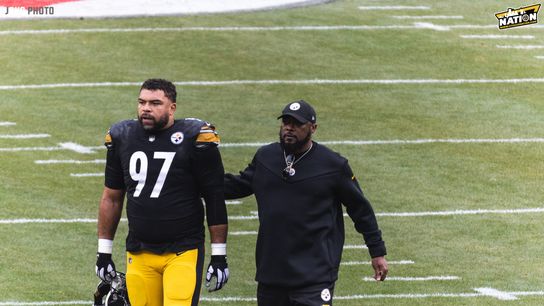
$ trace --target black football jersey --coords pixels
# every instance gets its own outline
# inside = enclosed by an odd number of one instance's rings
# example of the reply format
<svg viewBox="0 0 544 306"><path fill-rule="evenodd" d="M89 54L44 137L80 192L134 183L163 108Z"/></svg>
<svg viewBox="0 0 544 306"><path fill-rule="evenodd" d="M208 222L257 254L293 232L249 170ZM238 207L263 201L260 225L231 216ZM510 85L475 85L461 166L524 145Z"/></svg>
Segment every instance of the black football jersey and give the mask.
<svg viewBox="0 0 544 306"><path fill-rule="evenodd" d="M149 250L157 253L176 252L196 247L204 241L204 209L201 198L205 198L208 221L208 225L226 224L227 220L223 192L223 167L218 149L219 138L212 125L197 119L175 120L170 128L152 133L145 130L137 120L122 121L112 126L106 136L105 144L108 150L106 169L105 187L125 190L127 199L127 216L129 224L129 232L126 246L128 251Z"/></svg>

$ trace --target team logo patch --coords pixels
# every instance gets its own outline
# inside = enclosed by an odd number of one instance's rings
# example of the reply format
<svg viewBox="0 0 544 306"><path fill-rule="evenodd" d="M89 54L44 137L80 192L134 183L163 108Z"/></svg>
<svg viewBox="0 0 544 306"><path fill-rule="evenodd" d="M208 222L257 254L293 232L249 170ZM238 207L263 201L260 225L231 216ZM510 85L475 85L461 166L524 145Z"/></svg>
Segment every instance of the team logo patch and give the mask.
<svg viewBox="0 0 544 306"><path fill-rule="evenodd" d="M293 103L289 106L290 110L296 111L296 110L300 109L300 104L298 102L294 102L296 103Z"/></svg>
<svg viewBox="0 0 544 306"><path fill-rule="evenodd" d="M150 135L148 139L150 143L151 142L154 142L156 138L156 136L154 135Z"/></svg>
<svg viewBox="0 0 544 306"><path fill-rule="evenodd" d="M329 290L329 289L325 288L327 289L323 289L321 293L321 297L323 301L327 302L331 300L331 294Z"/></svg>
<svg viewBox="0 0 544 306"><path fill-rule="evenodd" d="M105 146L109 149L113 148L113 143L112 138L110 132L110 130L108 130L107 134L106 134L104 142Z"/></svg>
<svg viewBox="0 0 544 306"><path fill-rule="evenodd" d="M175 133L171 135L171 142L174 144L178 145L182 142L184 138L184 134L181 132L175 132Z"/></svg>

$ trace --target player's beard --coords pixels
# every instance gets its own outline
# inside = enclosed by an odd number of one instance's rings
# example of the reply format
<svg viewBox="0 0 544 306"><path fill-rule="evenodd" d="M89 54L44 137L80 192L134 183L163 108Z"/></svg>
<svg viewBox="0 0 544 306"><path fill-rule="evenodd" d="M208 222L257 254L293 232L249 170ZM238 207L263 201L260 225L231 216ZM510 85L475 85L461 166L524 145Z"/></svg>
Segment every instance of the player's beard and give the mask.
<svg viewBox="0 0 544 306"><path fill-rule="evenodd" d="M153 121L153 125L144 125L142 116L138 116L138 119L144 129L145 130L149 132L156 132L161 130L168 124L169 116L168 114L165 114L157 119L156 119L151 116L145 116L145 119L150 119Z"/></svg>
<svg viewBox="0 0 544 306"><path fill-rule="evenodd" d="M311 131L308 131L308 134L301 140L297 139L294 143L286 143L282 135L282 133L280 130L279 136L281 145L287 154L298 153L300 153L300 151L304 146L304 145L310 141L311 141L311 135L312 135Z"/></svg>

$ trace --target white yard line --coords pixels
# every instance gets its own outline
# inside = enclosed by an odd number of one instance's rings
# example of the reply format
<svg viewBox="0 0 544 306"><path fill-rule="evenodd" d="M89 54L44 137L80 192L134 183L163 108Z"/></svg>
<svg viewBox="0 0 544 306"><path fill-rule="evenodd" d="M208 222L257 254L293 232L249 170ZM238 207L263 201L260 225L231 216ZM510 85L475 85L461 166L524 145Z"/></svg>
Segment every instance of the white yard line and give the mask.
<svg viewBox="0 0 544 306"><path fill-rule="evenodd" d="M365 245L345 245L344 244L343 249L367 249L369 248Z"/></svg>
<svg viewBox="0 0 544 306"><path fill-rule="evenodd" d="M102 171L101 173L70 173L70 176L73 177L103 177L105 175Z"/></svg>
<svg viewBox="0 0 544 306"><path fill-rule="evenodd" d="M535 56L535 58L540 59L544 59L544 56Z"/></svg>
<svg viewBox="0 0 544 306"><path fill-rule="evenodd" d="M0 134L0 139L30 139L43 138L47 138L51 136L48 134Z"/></svg>
<svg viewBox="0 0 544 306"><path fill-rule="evenodd" d="M519 214L544 213L544 207L539 208L532 208L510 209L487 209L465 210L438 211L416 212L400 212L380 213L376 213L376 216L385 217L411 217L434 216L441 216L464 215L471 215L494 214ZM344 215L347 216L347 214Z"/></svg>
<svg viewBox="0 0 544 306"><path fill-rule="evenodd" d="M98 219L85 218L63 219L50 219L42 218L34 219L24 218L19 219L0 219L0 224L39 224L62 223L96 223ZM125 218L121 218L122 223L128 220Z"/></svg>
<svg viewBox="0 0 544 306"><path fill-rule="evenodd" d="M10 30L0 31L0 35L38 35L61 34L96 33L121 33L148 32L152 33L157 32L241 32L296 31L327 31L350 30L401 30L424 29L415 24L413 25L387 25L383 26L371 25L338 25L334 26L320 25L294 26L244 27L246 26L220 27L173 27L151 28L97 28L75 29L61 29L39 30Z"/></svg>
<svg viewBox="0 0 544 306"><path fill-rule="evenodd" d="M414 23L414 25L419 27L422 28L434 30L439 31L448 31L451 29L450 26L444 25L438 25L428 22L416 22L418 23Z"/></svg>
<svg viewBox="0 0 544 306"><path fill-rule="evenodd" d="M419 144L442 143L540 143L544 142L544 138L508 138L510 139L502 138L496 139L426 139L404 140L349 140L327 141L319 141L320 144L327 145L410 145ZM244 143L222 143L219 147L260 147L268 144L271 142L248 142Z"/></svg>
<svg viewBox="0 0 544 306"><path fill-rule="evenodd" d="M258 216L253 215L251 216L230 216L229 215L228 220L257 220L258 218Z"/></svg>
<svg viewBox="0 0 544 306"><path fill-rule="evenodd" d="M405 294L386 294L360 295L338 296L333 298L336 300L355 300L378 299L416 299L439 298L473 298L485 296L479 293L424 293L420 294L410 293Z"/></svg>
<svg viewBox="0 0 544 306"><path fill-rule="evenodd" d="M376 213L376 216L384 217L408 217L431 216L471 215L490 214L521 214L544 213L544 207L541 208L504 209L490 210L491 209L471 210L436 211L420 212L407 212L385 213ZM70 219L28 219L0 219L0 224L15 224L38 223L81 223L96 222L96 219L84 219L80 218ZM229 216L228 220L255 220L259 217L255 215L249 216ZM344 245L344 249L367 249L366 245Z"/></svg>
<svg viewBox="0 0 544 306"><path fill-rule="evenodd" d="M90 33L120 33L143 32L192 32L196 31L209 32L220 32L243 31L255 32L266 31L339 31L343 30L358 31L391 30L412 30L433 29L427 24L415 23L412 25L338 25L333 26L323 25L287 26L253 27L236 26L226 27L173 27L151 28L90 28L68 29L25 30L8 30L0 31L0 35L38 35ZM446 27L450 30L463 29L495 29L499 26L495 24L481 25L466 24L462 25L435 25L438 27ZM543 29L544 25L531 25L530 29Z"/></svg>
<svg viewBox="0 0 544 306"><path fill-rule="evenodd" d="M258 234L257 231L231 231L233 232L229 232L228 235L238 236L247 235L256 235Z"/></svg>
<svg viewBox="0 0 544 306"><path fill-rule="evenodd" d="M56 160L52 159L54 160L35 160L34 163L39 164L105 164L107 160L103 159L85 160Z"/></svg>
<svg viewBox="0 0 544 306"><path fill-rule="evenodd" d="M544 49L544 45L496 45L497 48L504 49L512 49L527 50L540 49Z"/></svg>
<svg viewBox="0 0 544 306"><path fill-rule="evenodd" d="M233 231L228 233L230 235L238 236L251 235L256 235L259 233L256 231ZM368 248L364 245L347 245L343 248L346 249L366 249ZM342 264L346 265L361 265L368 264L371 262L349 262L345 263ZM413 261L402 261L400 262L396 262L396 264L413 264Z"/></svg>
<svg viewBox="0 0 544 306"><path fill-rule="evenodd" d="M483 78L481 79L347 79L343 80L339 79L312 79L290 80L236 80L214 81L175 81L174 84L180 86L228 86L251 85L402 85L447 84L510 84L533 83L544 83L544 78L487 79ZM69 88L87 88L140 86L141 82L103 82L101 83L67 83L45 84L21 85L0 85L0 90L42 89Z"/></svg>
<svg viewBox="0 0 544 306"><path fill-rule="evenodd" d="M373 263L369 261L349 261L347 262L341 262L341 265L345 265L349 266L356 265L370 265ZM390 261L388 259L387 263L389 264L396 265L407 265L414 264L415 262L410 260Z"/></svg>
<svg viewBox="0 0 544 306"><path fill-rule="evenodd" d="M488 35L460 35L461 38L470 39L500 39L507 40L526 39L533 39L536 37L533 35L517 35L495 34L492 34Z"/></svg>
<svg viewBox="0 0 544 306"><path fill-rule="evenodd" d="M59 143L59 146L65 149L77 152L77 153L88 154L94 153L94 151L93 150L89 148L76 143L71 142L67 142L65 143Z"/></svg>
<svg viewBox="0 0 544 306"><path fill-rule="evenodd" d="M392 16L393 18L398 19L420 20L435 20L454 19L461 19L465 18L463 16L455 15L445 16L447 15L437 15L419 16L403 15L401 16Z"/></svg>
<svg viewBox="0 0 544 306"><path fill-rule="evenodd" d="M443 26L447 26L451 29L450 30L456 29L454 30L465 29L469 30L482 29L497 29L498 26L495 24L493 25L445 25ZM544 28L544 27L540 26L541 25L537 25L533 27L537 29L539 29Z"/></svg>
<svg viewBox="0 0 544 306"><path fill-rule="evenodd" d="M227 204L225 205L238 205L243 204L243 201L237 200L228 200L224 202Z"/></svg>
<svg viewBox="0 0 544 306"><path fill-rule="evenodd" d="M359 6L358 9L361 10L370 10L374 11L375 10L385 10L389 11L392 10L429 10L432 8L428 6Z"/></svg>
<svg viewBox="0 0 544 306"><path fill-rule="evenodd" d="M13 126L17 124L14 122L10 122L2 121L4 122L0 122L0 126Z"/></svg>
<svg viewBox="0 0 544 306"><path fill-rule="evenodd" d="M465 210L436 211L410 212L376 212L375 215L379 217L416 217L439 216L467 215L474 215L497 214L519 214L544 213L544 207L537 208L531 208L509 209L487 209ZM251 220L258 219L258 216L251 215L253 216L229 216L229 220ZM348 213L344 213L343 216L348 217ZM352 246L355 248L359 248L361 246Z"/></svg>
<svg viewBox="0 0 544 306"><path fill-rule="evenodd" d="M500 291L496 289L490 288L475 288L474 290L486 296L492 297L496 298L500 300L517 300L517 298L515 295L505 292Z"/></svg>
<svg viewBox="0 0 544 306"><path fill-rule="evenodd" d="M389 276L388 278L387 276L387 281L405 281L409 282L416 281L446 281L455 280L459 280L462 278L455 276L437 276L415 277L401 277ZM365 277L361 279L364 281L370 282L374 282L376 281L374 278L370 277Z"/></svg>
<svg viewBox="0 0 544 306"><path fill-rule="evenodd" d="M451 293L441 292L416 294L418 293L394 294L368 294L341 296L335 296L334 300L356 300L379 299L416 299L441 298L447 298L451 299L458 298L495 298L499 300L510 300L517 299L521 296L544 296L544 291L534 291L512 292L501 291L491 288L474 288L476 292L458 293ZM54 305L90 305L93 301L55 301L33 302L9 301L0 301L0 306L31 306ZM201 301L222 303L231 302L256 302L256 297L242 297L238 296L214 297L202 296Z"/></svg>
<svg viewBox="0 0 544 306"><path fill-rule="evenodd" d="M499 293L517 298L519 296L544 296L544 291L515 292L504 292L491 288L475 288L474 290L479 292L471 293L430 293L416 294L412 293L406 294L385 294L365 295L361 295L339 296L335 297L336 300L348 300L371 299L415 299L438 298L465 298L488 297L493 297L498 299L502 298L498 295L490 295L491 291L484 290L485 293L477 291L482 289L495 290Z"/></svg>
<svg viewBox="0 0 544 306"><path fill-rule="evenodd" d="M222 143L218 146L220 146L220 148L239 147L260 147L264 145L270 144L272 142L246 142L242 143Z"/></svg>
<svg viewBox="0 0 544 306"><path fill-rule="evenodd" d="M499 138L495 139L489 138L485 139L427 139L405 140L380 140L344 141L327 141L319 142L328 145L393 145L416 144L443 143L534 143L532 142L539 143L544 142L544 138Z"/></svg>
<svg viewBox="0 0 544 306"><path fill-rule="evenodd" d="M56 146L58 147L25 147L5 148L0 148L0 152L17 152L36 151L54 151L65 150L64 148L60 147Z"/></svg>
<svg viewBox="0 0 544 306"><path fill-rule="evenodd" d="M39 224L56 223L95 223L98 221L95 219L77 218L75 219L6 219L0 220L0 224L31 224L35 223Z"/></svg>

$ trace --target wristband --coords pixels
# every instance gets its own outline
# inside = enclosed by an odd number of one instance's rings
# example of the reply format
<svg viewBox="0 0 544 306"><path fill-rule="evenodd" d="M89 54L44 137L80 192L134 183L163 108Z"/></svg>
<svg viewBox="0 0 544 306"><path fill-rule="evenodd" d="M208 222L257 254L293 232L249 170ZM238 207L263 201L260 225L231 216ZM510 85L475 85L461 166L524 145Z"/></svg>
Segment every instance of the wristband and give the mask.
<svg viewBox="0 0 544 306"><path fill-rule="evenodd" d="M112 254L113 246L113 240L107 239L98 239L98 253L103 253Z"/></svg>
<svg viewBox="0 0 544 306"><path fill-rule="evenodd" d="M211 254L212 256L217 255L221 255L225 256L226 254L226 243L211 243Z"/></svg>

